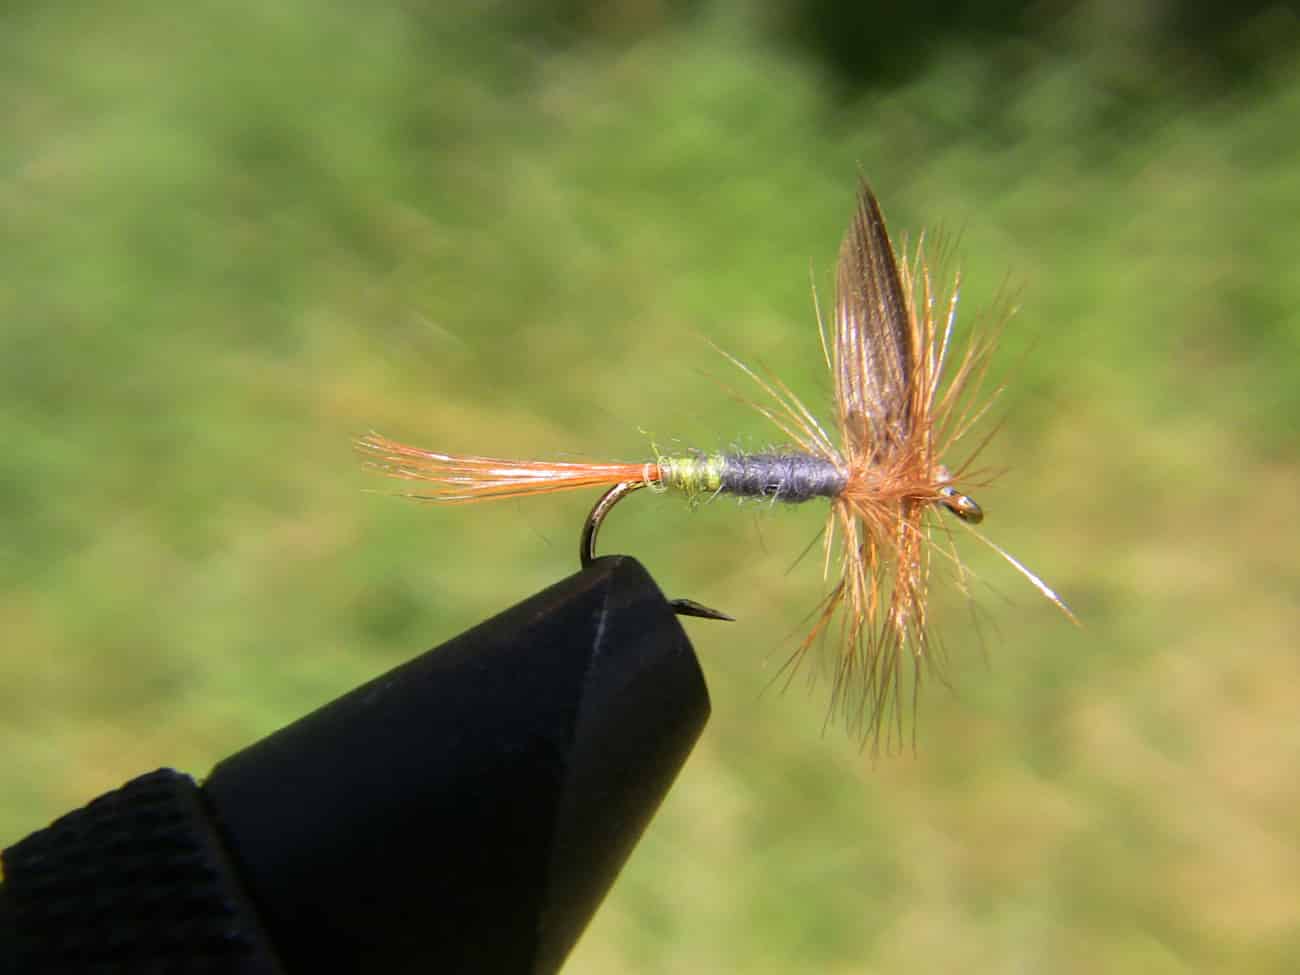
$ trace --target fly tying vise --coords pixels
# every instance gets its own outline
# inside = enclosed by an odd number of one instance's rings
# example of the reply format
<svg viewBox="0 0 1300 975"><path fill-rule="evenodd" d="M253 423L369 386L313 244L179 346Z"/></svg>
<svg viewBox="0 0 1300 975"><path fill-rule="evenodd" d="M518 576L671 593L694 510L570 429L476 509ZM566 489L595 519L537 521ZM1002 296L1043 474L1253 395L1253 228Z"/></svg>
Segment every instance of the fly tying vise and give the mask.
<svg viewBox="0 0 1300 975"><path fill-rule="evenodd" d="M909 651L917 684L931 651L927 596L932 551L950 560L964 582L966 571L953 549L934 542L933 532L950 535L933 514L946 509L1076 623L1064 601L1035 574L973 527L983 521L983 509L957 486L959 481L982 483L972 465L987 436L952 470L941 461L984 415L995 395L978 398L995 338L974 336L946 371L957 306L957 285L939 297L921 246L910 261L898 262L875 195L862 183L854 216L839 253L831 334L819 319L822 352L834 384L835 422L831 431L780 381L727 356L754 383L767 400L752 405L782 431L792 449L772 452L663 454L648 462L599 464L514 460L426 451L371 434L359 440L359 448L383 474L428 485L410 498L449 503L520 497L588 487L608 488L585 519L579 553L584 568L594 559L598 530L614 505L633 491L678 492L697 502L721 494L793 503L827 499L831 508L823 541L826 574L838 550L838 578L816 611L814 625L790 659L796 664L815 642L833 632L837 638L832 706L855 705L869 733L877 733L891 702L897 708L902 661ZM726 620L732 617L689 599L671 603L678 614Z"/></svg>

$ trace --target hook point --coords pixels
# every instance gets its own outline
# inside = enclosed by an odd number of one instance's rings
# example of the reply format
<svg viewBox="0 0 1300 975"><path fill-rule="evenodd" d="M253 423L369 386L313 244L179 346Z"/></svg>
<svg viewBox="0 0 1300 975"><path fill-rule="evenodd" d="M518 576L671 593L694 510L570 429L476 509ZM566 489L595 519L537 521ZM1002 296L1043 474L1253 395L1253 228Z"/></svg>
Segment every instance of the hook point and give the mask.
<svg viewBox="0 0 1300 975"><path fill-rule="evenodd" d="M709 607L689 598L670 599L669 604L677 615L724 621L735 621L736 618L722 611Z"/></svg>

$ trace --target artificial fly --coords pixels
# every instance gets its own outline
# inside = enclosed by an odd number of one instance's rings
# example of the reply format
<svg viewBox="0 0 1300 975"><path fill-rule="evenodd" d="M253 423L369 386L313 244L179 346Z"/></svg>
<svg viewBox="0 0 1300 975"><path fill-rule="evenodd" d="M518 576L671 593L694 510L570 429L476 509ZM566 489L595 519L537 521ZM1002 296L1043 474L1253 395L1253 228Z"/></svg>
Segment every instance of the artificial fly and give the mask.
<svg viewBox="0 0 1300 975"><path fill-rule="evenodd" d="M1075 623L1064 601L1035 574L973 527L983 520L983 509L957 485L980 481L972 465L987 437L955 468L940 461L983 416L994 397L978 398L996 336L973 338L944 378L956 314L959 280L941 301L920 245L911 264L898 262L875 195L862 183L853 220L839 252L831 336L818 314L822 351L834 382L835 424L832 432L781 382L728 357L762 391L767 403L752 404L781 430L793 448L779 451L661 454L646 462L597 464L514 460L433 452L397 443L372 432L357 445L382 474L429 485L413 499L449 503L521 497L584 488L607 487L584 523L579 554L584 568L595 558L597 531L613 505L633 491L678 492L697 502L721 494L794 503L824 498L831 507L823 538L825 575L838 555L838 579L813 613L813 625L790 657L793 668L813 646L829 639L834 644L832 703L865 738L879 739L883 727L901 723L900 699L904 659L911 658L913 696L938 649L929 626L927 594L933 553L951 559L963 581L966 573L954 550L936 543L934 533L950 534L937 515L945 510L1019 572ZM728 614L681 598L672 602L679 614L727 620Z"/></svg>

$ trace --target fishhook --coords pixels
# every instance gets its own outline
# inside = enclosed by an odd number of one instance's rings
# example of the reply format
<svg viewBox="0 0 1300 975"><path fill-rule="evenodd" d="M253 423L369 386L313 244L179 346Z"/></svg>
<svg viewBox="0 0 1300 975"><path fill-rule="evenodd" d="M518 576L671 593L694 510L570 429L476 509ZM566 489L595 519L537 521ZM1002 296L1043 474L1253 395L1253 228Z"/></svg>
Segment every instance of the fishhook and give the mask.
<svg viewBox="0 0 1300 975"><path fill-rule="evenodd" d="M596 557L596 542L598 531L604 519L615 504L630 493L646 486L645 480L619 482L600 497L588 515L583 527L580 543L580 561L583 568L587 569ZM703 605L691 599L680 598L671 600L669 604L678 615L734 622L734 617L715 609Z"/></svg>

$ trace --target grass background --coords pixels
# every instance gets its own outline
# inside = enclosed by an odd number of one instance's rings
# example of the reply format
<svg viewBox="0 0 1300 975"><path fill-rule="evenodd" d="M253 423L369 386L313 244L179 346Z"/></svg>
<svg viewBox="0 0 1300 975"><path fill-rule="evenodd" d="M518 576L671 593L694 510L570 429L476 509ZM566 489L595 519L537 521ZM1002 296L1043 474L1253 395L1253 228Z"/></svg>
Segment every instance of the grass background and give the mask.
<svg viewBox="0 0 1300 975"><path fill-rule="evenodd" d="M110 5L9 4L0 19L0 836L8 843L74 805L160 763L195 770L570 572L585 496L440 512L369 494L348 441L368 429L453 451L640 459L652 435L700 447L767 444L772 431L718 388L727 368L701 338L773 367L812 404L826 403L807 270L825 289L860 167L871 177L896 233L940 225L961 233L967 318L1011 278L1022 306L1003 342L1005 428L991 455L1011 471L981 496L990 534L1050 579L1087 623L1076 632L1006 568L967 547L993 627L979 646L958 600L938 596L957 659L953 687L922 698L920 751L871 763L842 735L821 733L824 693L762 693L784 645L821 591L815 566L785 570L820 523L821 512L635 502L620 510L603 543L642 557L666 588L734 611L737 625L690 625L711 685L716 713L680 781L569 963L569 972L1294 971L1300 964L1300 535L1300 125L1299 21L1291 4L1071 3L981 5L978 16L923 2L889 14L851 3L643 0L444 4L122 0Z"/></svg>

